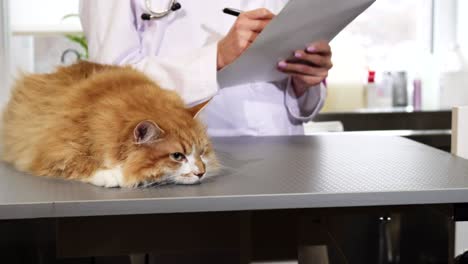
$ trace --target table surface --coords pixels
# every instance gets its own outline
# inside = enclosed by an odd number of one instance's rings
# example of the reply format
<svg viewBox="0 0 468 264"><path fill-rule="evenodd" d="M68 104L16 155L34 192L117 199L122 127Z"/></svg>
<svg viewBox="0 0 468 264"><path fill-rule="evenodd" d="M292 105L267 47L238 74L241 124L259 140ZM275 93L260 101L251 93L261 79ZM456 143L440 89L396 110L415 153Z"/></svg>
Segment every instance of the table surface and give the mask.
<svg viewBox="0 0 468 264"><path fill-rule="evenodd" d="M136 214L223 211L304 208L403 205L414 204L447 204L468 202L468 161L439 150L399 137L388 137L353 135L328 135L322 136L264 137L214 138L214 145L223 166L219 176L210 179L199 185L185 186L168 185L145 189L107 189L82 183L36 177L17 172L8 165L0 163L0 219Z"/></svg>

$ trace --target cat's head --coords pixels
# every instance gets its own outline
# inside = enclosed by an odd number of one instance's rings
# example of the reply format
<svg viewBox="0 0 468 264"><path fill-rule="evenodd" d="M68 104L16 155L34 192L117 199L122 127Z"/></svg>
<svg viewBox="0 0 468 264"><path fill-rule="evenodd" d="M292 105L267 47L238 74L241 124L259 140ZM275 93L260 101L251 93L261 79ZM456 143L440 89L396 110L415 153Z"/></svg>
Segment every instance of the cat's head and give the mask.
<svg viewBox="0 0 468 264"><path fill-rule="evenodd" d="M141 120L133 126L132 145L124 163L124 174L127 178L126 181L128 186L150 186L158 184L172 183L179 184L192 184L199 183L214 173L218 167L218 163L210 141L207 136L205 127L195 118L205 105L203 104L191 108L173 111L165 118L159 118L159 120Z"/></svg>

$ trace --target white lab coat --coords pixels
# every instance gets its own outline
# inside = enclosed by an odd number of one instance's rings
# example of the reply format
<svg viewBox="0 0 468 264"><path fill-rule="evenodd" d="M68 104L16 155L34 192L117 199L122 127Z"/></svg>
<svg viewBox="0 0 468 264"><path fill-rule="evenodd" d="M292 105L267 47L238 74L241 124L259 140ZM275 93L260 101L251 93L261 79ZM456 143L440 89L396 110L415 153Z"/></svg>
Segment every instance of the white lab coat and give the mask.
<svg viewBox="0 0 468 264"><path fill-rule="evenodd" d="M288 79L275 83L253 83L232 87L218 87L216 76L217 43L229 30L236 18L220 11L226 7L248 10L264 7L277 14L287 1L283 0L213 0L207 1L179 0L183 8L163 18L144 22L139 16L146 11L144 0L81 0L80 13L83 28L88 40L90 59L96 62L121 65L130 64L146 73L164 88L176 90L188 105L198 103L214 97L200 116L207 125L209 134L215 136L260 135L284 135L303 134L303 122L312 119L322 107L326 92L323 86L310 88L300 99L296 97ZM152 0L152 8L157 11L167 8L169 0Z"/></svg>

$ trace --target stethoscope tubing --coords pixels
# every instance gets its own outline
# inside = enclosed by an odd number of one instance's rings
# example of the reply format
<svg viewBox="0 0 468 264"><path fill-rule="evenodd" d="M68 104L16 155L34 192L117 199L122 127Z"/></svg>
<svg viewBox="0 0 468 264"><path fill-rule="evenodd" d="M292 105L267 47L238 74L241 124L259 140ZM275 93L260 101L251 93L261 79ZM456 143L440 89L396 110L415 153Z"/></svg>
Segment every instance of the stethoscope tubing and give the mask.
<svg viewBox="0 0 468 264"><path fill-rule="evenodd" d="M171 0L166 10L159 12L153 11L151 5L151 0L145 0L145 7L147 11L147 13L143 13L140 17L144 20L148 20L161 18L168 15L171 12L177 10L181 8L181 5L175 0Z"/></svg>

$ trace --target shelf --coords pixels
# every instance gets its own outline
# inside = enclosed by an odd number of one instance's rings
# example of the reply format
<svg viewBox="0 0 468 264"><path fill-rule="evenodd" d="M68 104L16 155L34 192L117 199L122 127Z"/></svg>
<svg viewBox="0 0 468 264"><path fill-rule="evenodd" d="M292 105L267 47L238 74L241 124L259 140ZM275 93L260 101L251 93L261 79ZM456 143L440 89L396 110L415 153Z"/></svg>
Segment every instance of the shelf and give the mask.
<svg viewBox="0 0 468 264"><path fill-rule="evenodd" d="M323 114L328 114L332 115L339 114L372 114L395 113L407 113L430 112L444 112L451 111L451 109L443 108L427 108L419 110L415 110L412 106L409 106L405 107L398 107L376 108L365 108L350 110L338 110L324 111L320 113Z"/></svg>
<svg viewBox="0 0 468 264"><path fill-rule="evenodd" d="M81 25L77 24L60 24L56 25L12 25L12 36L51 36L57 35L74 34L78 34L82 33Z"/></svg>

